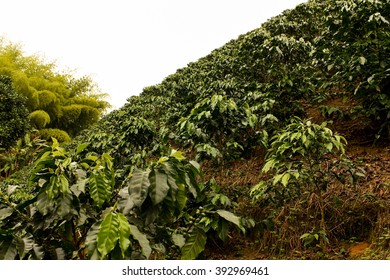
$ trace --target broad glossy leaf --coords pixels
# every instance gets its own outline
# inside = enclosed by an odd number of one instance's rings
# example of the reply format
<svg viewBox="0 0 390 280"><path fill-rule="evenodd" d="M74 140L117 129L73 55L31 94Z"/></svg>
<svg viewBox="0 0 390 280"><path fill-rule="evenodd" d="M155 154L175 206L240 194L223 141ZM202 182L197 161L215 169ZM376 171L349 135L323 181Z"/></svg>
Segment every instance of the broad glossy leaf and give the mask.
<svg viewBox="0 0 390 280"><path fill-rule="evenodd" d="M59 143L56 138L52 137L51 136L52 142L52 149L54 150L59 147Z"/></svg>
<svg viewBox="0 0 390 280"><path fill-rule="evenodd" d="M49 212L53 210L54 204L53 200L49 200L46 192L42 192L38 195L37 202L37 208L39 212L43 215L45 215L49 213Z"/></svg>
<svg viewBox="0 0 390 280"><path fill-rule="evenodd" d="M15 245L10 238L6 240L4 240L0 241L0 260L14 260L17 254L17 249Z"/></svg>
<svg viewBox="0 0 390 280"><path fill-rule="evenodd" d="M68 193L69 187L69 182L66 177L62 174L58 176L59 184L59 188L60 192L64 195Z"/></svg>
<svg viewBox="0 0 390 280"><path fill-rule="evenodd" d="M57 203L57 209L56 211L59 216L63 218L69 214L71 212L72 208L73 197L71 193L69 191L65 196L61 197L60 199Z"/></svg>
<svg viewBox="0 0 390 280"><path fill-rule="evenodd" d="M100 228L100 222L96 222L96 223L92 225L90 229L88 231L85 242L85 246L87 250L87 257L92 260L96 260L99 259L99 253L97 249L97 238Z"/></svg>
<svg viewBox="0 0 390 280"><path fill-rule="evenodd" d="M65 167L69 166L71 164L72 160L69 156L68 158L67 158L62 162L62 166Z"/></svg>
<svg viewBox="0 0 390 280"><path fill-rule="evenodd" d="M58 260L65 260L65 256L66 256L64 249L59 247L60 248L56 248L55 251L55 259Z"/></svg>
<svg viewBox="0 0 390 280"><path fill-rule="evenodd" d="M221 220L217 222L219 223L218 224L217 229L218 235L221 240L225 241L228 235L229 230L229 226L227 221L225 220Z"/></svg>
<svg viewBox="0 0 390 280"><path fill-rule="evenodd" d="M267 172L272 168L274 167L275 163L276 162L272 159L269 159L263 167L262 170L263 172Z"/></svg>
<svg viewBox="0 0 390 280"><path fill-rule="evenodd" d="M164 173L158 169L154 169L154 170L150 172L149 178L150 184L149 191L149 195L154 205L161 203L167 195L170 188L169 189L168 180L168 176Z"/></svg>
<svg viewBox="0 0 390 280"><path fill-rule="evenodd" d="M58 191L58 178L57 176L53 174L50 178L50 180L46 187L45 191L46 191L47 196L48 200L53 200L56 195L57 195Z"/></svg>
<svg viewBox="0 0 390 280"><path fill-rule="evenodd" d="M282 178L281 182L284 187L286 187L288 184L290 178L290 174L289 173L285 173Z"/></svg>
<svg viewBox="0 0 390 280"><path fill-rule="evenodd" d="M332 142L329 142L324 144L326 148L329 152L331 152L333 148L333 146Z"/></svg>
<svg viewBox="0 0 390 280"><path fill-rule="evenodd" d="M182 211L186 205L187 199L188 199L184 185L180 184L178 186L179 188L176 195L176 200L178 204L179 207L178 207L180 211Z"/></svg>
<svg viewBox="0 0 390 280"><path fill-rule="evenodd" d="M34 242L33 238L31 234L29 234L24 237L25 238L18 238L20 237L15 238L16 246L17 249L19 254L20 259L23 259L28 252L33 248Z"/></svg>
<svg viewBox="0 0 390 280"><path fill-rule="evenodd" d="M110 198L111 192L111 185L109 181L107 179L104 173L105 172L93 172L88 179L90 195L95 202L99 208L102 207L103 203Z"/></svg>
<svg viewBox="0 0 390 280"><path fill-rule="evenodd" d="M70 189L74 195L75 194L78 198L81 193L85 193L85 188L86 184L88 181L88 179L78 179L76 183L71 186Z"/></svg>
<svg viewBox="0 0 390 280"><path fill-rule="evenodd" d="M7 189L7 193L9 197L16 189L20 187L19 185L8 185Z"/></svg>
<svg viewBox="0 0 390 280"><path fill-rule="evenodd" d="M151 253L151 248L149 242L149 241L145 235L139 231L137 227L135 225L131 225L130 223L130 229L132 237L136 240L137 240L140 245L141 246L143 255L148 259Z"/></svg>
<svg viewBox="0 0 390 280"><path fill-rule="evenodd" d="M196 258L205 248L207 238L206 234L203 229L196 227L195 227L191 233L189 235L186 240L185 244L181 249L182 255L181 259L184 260L192 260Z"/></svg>
<svg viewBox="0 0 390 280"><path fill-rule="evenodd" d="M127 219L124 215L120 213L116 213L116 214L118 218L119 226L118 230L119 236L119 245L121 249L122 253L122 257L126 256L125 255L126 250L128 249L131 244L130 239L129 241L130 235L130 227L129 223Z"/></svg>
<svg viewBox="0 0 390 280"><path fill-rule="evenodd" d="M166 211L162 212L161 209L161 205L152 205L154 206L150 206L142 213L144 218L143 217L145 226L149 226L151 224L161 215L168 214L166 213L170 211Z"/></svg>
<svg viewBox="0 0 390 280"><path fill-rule="evenodd" d="M245 232L245 228L242 226L241 219L231 212L230 211L222 210L218 210L216 211L219 216L232 223L236 225L241 231Z"/></svg>
<svg viewBox="0 0 390 280"><path fill-rule="evenodd" d="M77 148L76 153L77 156L79 154L86 149L89 145L89 143L84 143L80 144Z"/></svg>
<svg viewBox="0 0 390 280"><path fill-rule="evenodd" d="M118 208L121 212L122 213L126 215L129 213L134 206L134 202L131 198L128 192L127 188L124 188L120 190L118 194Z"/></svg>
<svg viewBox="0 0 390 280"><path fill-rule="evenodd" d="M166 174L172 177L177 177L178 175L177 169L174 167L176 167L174 162L172 161L168 161L161 164L161 166L162 169L165 173Z"/></svg>
<svg viewBox="0 0 390 280"><path fill-rule="evenodd" d="M30 259L38 260L42 260L44 257L44 251L43 247L38 245L34 243L33 248L33 249L29 258Z"/></svg>
<svg viewBox="0 0 390 280"><path fill-rule="evenodd" d="M171 175L167 175L167 180L169 187L171 191L171 195L175 196L178 190L178 186L176 182L175 177L174 179Z"/></svg>
<svg viewBox="0 0 390 280"><path fill-rule="evenodd" d="M170 156L174 157L180 161L181 161L186 159L183 154L183 152L174 150L173 149Z"/></svg>
<svg viewBox="0 0 390 280"><path fill-rule="evenodd" d="M11 216L14 210L10 207L8 207L0 209L0 220L3 220L8 217Z"/></svg>
<svg viewBox="0 0 390 280"><path fill-rule="evenodd" d="M172 240L174 244L180 248L181 248L185 245L185 241L186 241L183 235L181 234L172 234Z"/></svg>
<svg viewBox="0 0 390 280"><path fill-rule="evenodd" d="M273 185L277 184L282 178L284 174L283 172L282 174L278 174L274 176Z"/></svg>
<svg viewBox="0 0 390 280"><path fill-rule="evenodd" d="M133 173L131 178L128 184L128 189L130 196L134 203L136 207L141 207L146 198L148 193L148 189L150 185L149 176L150 170L143 171L139 169L136 169Z"/></svg>
<svg viewBox="0 0 390 280"><path fill-rule="evenodd" d="M101 259L103 259L109 253L113 250L118 240L119 236L118 234L119 230L119 223L117 214L110 212L104 219L100 225L100 229L98 234L97 237L97 248L101 255Z"/></svg>
<svg viewBox="0 0 390 280"><path fill-rule="evenodd" d="M190 164L196 169L199 174L200 171L200 166L198 162L196 161L189 161Z"/></svg>

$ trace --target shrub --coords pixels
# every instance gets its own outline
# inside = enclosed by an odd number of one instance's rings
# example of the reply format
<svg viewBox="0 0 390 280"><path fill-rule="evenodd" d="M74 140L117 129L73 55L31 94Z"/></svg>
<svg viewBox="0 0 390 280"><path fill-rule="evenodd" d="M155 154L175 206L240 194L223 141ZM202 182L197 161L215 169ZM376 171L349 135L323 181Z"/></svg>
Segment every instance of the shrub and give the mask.
<svg viewBox="0 0 390 280"><path fill-rule="evenodd" d="M345 152L344 148L346 141L343 137L333 132L326 126L326 121L320 125L313 123L309 120L303 121L297 117L292 119L291 123L281 130L275 136L271 138L271 143L262 172L268 174L267 179L261 181L251 189L251 194L255 201L262 203L267 203L271 202L279 206L283 207L287 202L311 193L313 198L317 197L320 213L318 231L314 233L322 236L326 236L325 209L324 195L331 183L337 180L344 184L354 184L359 176L365 176L360 172L356 172L349 161L345 157ZM311 240L312 236L308 234L302 236L302 240L306 245ZM322 246L327 239L321 239ZM310 213L314 217L316 213Z"/></svg>
<svg viewBox="0 0 390 280"><path fill-rule="evenodd" d="M48 113L42 110L37 110L31 113L30 113L29 117L31 121L32 126L38 129L42 129L46 127L46 125L50 123L50 117Z"/></svg>
<svg viewBox="0 0 390 280"><path fill-rule="evenodd" d="M59 129L43 129L39 131L39 133L42 139L49 140L51 140L51 138L54 138L58 140L58 142L63 143L67 143L71 141L71 139L67 132L64 131Z"/></svg>
<svg viewBox="0 0 390 280"><path fill-rule="evenodd" d="M26 101L24 97L20 95L13 89L12 84L11 78L7 76L0 75L0 148L4 148L6 149L13 145L17 139L21 138L26 132L29 126L28 119L28 112L26 106Z"/></svg>

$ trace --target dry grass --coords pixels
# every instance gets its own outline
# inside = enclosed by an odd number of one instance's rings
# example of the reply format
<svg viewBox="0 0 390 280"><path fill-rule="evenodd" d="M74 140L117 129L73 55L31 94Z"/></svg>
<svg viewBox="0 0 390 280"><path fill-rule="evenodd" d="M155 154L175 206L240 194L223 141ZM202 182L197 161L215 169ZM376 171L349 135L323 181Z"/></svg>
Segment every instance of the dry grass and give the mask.
<svg viewBox="0 0 390 280"><path fill-rule="evenodd" d="M217 167L205 164L204 169L207 178L214 177L218 183L230 197L236 197L238 204L237 211L240 215L253 217L258 225L245 239L241 236L233 236L227 245L219 244L220 251L224 254L224 258L256 259L261 258L313 259L320 258L340 259L353 258L387 258L383 251L389 249L390 237L389 233L390 225L390 147L375 147L353 146L348 149L349 156L357 162L360 162L366 171L366 176L355 186L333 183L323 195L325 204L326 226L326 232L329 243L323 250L316 246L308 248L303 247L300 237L303 233L317 232L321 215L319 197L315 194L308 192L280 207L258 203L253 203L249 197L249 189L260 180L260 172L263 162L260 156L245 160L237 160L228 165ZM359 254L351 254L351 244L357 242L364 242L370 245L368 252L375 252L375 255ZM218 253L218 248L211 246L213 253L209 254L207 258L222 258Z"/></svg>

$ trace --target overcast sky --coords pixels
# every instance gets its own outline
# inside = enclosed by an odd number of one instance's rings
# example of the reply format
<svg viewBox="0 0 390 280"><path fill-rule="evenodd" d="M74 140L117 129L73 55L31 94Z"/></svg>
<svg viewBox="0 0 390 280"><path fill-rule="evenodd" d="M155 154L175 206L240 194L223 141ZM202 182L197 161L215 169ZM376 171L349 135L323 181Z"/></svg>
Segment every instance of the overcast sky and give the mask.
<svg viewBox="0 0 390 280"><path fill-rule="evenodd" d="M76 70L76 76L90 75L103 92L110 94L111 98L109 102L116 108L121 107L129 96L139 94L144 87L160 83L167 76L191 62L195 61L231 40L260 26L263 22L287 9L293 8L305 0L136 0L7 0L1 1L0 34L15 43L20 43L26 54L38 54L50 61L56 61L59 66Z"/></svg>

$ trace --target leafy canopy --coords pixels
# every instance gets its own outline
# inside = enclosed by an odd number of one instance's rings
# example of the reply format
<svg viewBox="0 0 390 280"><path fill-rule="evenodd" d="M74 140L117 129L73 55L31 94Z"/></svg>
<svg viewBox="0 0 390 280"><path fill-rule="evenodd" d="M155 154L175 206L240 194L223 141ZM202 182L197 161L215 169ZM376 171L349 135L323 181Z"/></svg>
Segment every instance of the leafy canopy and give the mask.
<svg viewBox="0 0 390 280"><path fill-rule="evenodd" d="M28 111L26 105L26 98L18 94L14 89L12 85L12 80L8 77L0 74L0 148L6 149L13 145L19 138L23 137L29 127L28 116Z"/></svg>
<svg viewBox="0 0 390 280"><path fill-rule="evenodd" d="M109 107L109 103L105 100L106 94L101 93L99 89L89 76L85 76L77 79L71 72L59 72L55 63L46 63L44 59L37 55L28 56L24 54L22 48L18 45L7 42L4 38L0 38L0 75L6 75L12 78L12 84L16 91L26 98L26 105L30 113L38 111L42 113L32 115L33 125L39 128L54 128L63 130L73 136L97 121L100 117ZM50 121L48 122L42 119L43 115L42 111L48 114ZM47 115L43 118L48 120Z"/></svg>

